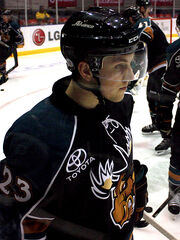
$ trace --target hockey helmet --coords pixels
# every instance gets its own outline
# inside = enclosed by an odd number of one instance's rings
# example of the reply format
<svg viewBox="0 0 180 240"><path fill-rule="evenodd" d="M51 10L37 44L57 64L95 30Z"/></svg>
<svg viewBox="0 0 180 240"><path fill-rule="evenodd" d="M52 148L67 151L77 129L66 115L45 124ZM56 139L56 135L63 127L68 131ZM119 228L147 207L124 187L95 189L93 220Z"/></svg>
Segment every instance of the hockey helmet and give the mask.
<svg viewBox="0 0 180 240"><path fill-rule="evenodd" d="M146 7L151 6L151 0L136 0L136 5L140 7L142 6Z"/></svg>
<svg viewBox="0 0 180 240"><path fill-rule="evenodd" d="M124 10L124 13L123 11L122 15L129 20L129 17L132 17L133 21L136 22L140 19L142 18L141 14L138 8L137 8L133 6L130 7Z"/></svg>
<svg viewBox="0 0 180 240"><path fill-rule="evenodd" d="M61 34L61 50L63 55L67 62L68 69L73 72L76 70L79 62L86 59L89 65L94 76L98 74L102 64L102 60L105 56L109 56L121 54L126 54L135 53L137 49L140 53L139 40L139 31L132 26L127 19L114 10L106 8L95 7L88 10L75 13L69 18L62 29Z"/></svg>

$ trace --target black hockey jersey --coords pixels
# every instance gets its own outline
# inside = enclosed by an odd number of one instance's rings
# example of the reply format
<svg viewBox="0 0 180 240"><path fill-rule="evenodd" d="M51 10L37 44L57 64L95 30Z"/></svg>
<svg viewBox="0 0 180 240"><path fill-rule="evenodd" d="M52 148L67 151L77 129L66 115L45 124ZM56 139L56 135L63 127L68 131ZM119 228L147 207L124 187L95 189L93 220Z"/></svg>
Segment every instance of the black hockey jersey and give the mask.
<svg viewBox="0 0 180 240"><path fill-rule="evenodd" d="M139 28L140 32L142 33L141 36L141 40L146 42L147 43L148 51L148 72L150 72L159 65L165 64L166 60L166 50L169 44L167 41L165 34L162 31L156 23L149 18L141 18L136 22L135 27Z"/></svg>
<svg viewBox="0 0 180 240"><path fill-rule="evenodd" d="M0 216L0 239L12 240L23 239L23 234L29 234L37 240L37 235L45 232L47 226L54 232L57 239L81 239L81 227L94 230L103 233L110 239L130 240L132 235L135 209L135 195L134 178L132 162L132 138L130 128L130 121L133 108L133 100L130 94L126 93L124 99L119 103L106 102L105 106L98 105L95 109L86 110L78 105L65 94L65 90L70 79L68 77L55 83L52 95L39 103L31 110L18 119L9 130L6 135L4 143L4 151L6 158L0 162L0 190L1 194L0 209L2 209ZM68 222L78 227L65 231ZM9 205L5 206L7 200L3 201L5 194L9 200ZM56 230L51 228L56 220L60 220L56 223ZM47 231L50 240L56 239Z"/></svg>
<svg viewBox="0 0 180 240"><path fill-rule="evenodd" d="M159 115L160 121L160 128L162 131L166 131L172 123L172 117L173 104L175 101L177 95L180 91L180 77L179 79L180 73L180 39L178 39L168 46L167 51L167 60L168 64L167 69L163 77L163 81L162 90L160 97L160 104L159 108L160 116ZM178 109L176 116L175 123L176 133L180 133L179 117L180 113ZM178 131L176 130L179 129Z"/></svg>
<svg viewBox="0 0 180 240"><path fill-rule="evenodd" d="M1 40L7 44L7 45L12 46L19 47L23 47L24 45L24 38L23 34L20 29L19 25L15 22L11 20L10 22L6 23L3 20L0 24L0 34Z"/></svg>
<svg viewBox="0 0 180 240"><path fill-rule="evenodd" d="M176 95L180 90L180 77L179 79L180 73L180 39L179 39L170 44L170 45L167 49L167 60L168 64L166 72L164 75L163 80L163 92L166 92L170 94L171 95Z"/></svg>

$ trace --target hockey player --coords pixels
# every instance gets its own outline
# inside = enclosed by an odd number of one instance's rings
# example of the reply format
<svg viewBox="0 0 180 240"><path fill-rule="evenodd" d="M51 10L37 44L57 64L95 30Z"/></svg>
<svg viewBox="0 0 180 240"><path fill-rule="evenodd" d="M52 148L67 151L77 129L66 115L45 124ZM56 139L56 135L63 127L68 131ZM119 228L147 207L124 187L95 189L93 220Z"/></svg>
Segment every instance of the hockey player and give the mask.
<svg viewBox="0 0 180 240"><path fill-rule="evenodd" d="M2 18L3 18L2 22L0 24L0 84L1 84L5 83L8 79L8 77L6 71L6 61L8 57L12 54L13 54L15 59L16 65L18 65L17 56L17 50L15 50L19 47L23 47L24 43L24 40L23 35L17 23L12 20L12 15L10 10L5 10L2 14Z"/></svg>
<svg viewBox="0 0 180 240"><path fill-rule="evenodd" d="M136 0L136 5L140 12L144 18L148 18L150 15L150 14L152 11L151 1L149 0Z"/></svg>
<svg viewBox="0 0 180 240"><path fill-rule="evenodd" d="M53 93L22 116L16 121L6 134L4 142L4 153L6 158L0 162L0 240L22 240L25 233L25 239L47 239L53 240L102 239L111 239L132 240L134 221L139 221L142 216L143 210L147 200L147 186L146 177L147 167L132 159L132 138L130 128L130 123L133 106L132 94L126 93L128 82L135 79L133 71L146 72L142 65L142 58L146 56L144 45L139 43L139 34L126 19L112 9L93 8L86 11L74 13L65 24L61 32L61 47L62 53L66 60L68 68L73 74L56 82L53 87ZM139 65L139 58L141 63L141 69L136 69Z"/></svg>
<svg viewBox="0 0 180 240"><path fill-rule="evenodd" d="M148 51L148 72L149 76L147 86L147 99L149 107L152 124L149 125L142 128L142 134L151 134L156 131L158 131L157 122L156 124L157 116L157 109L158 101L151 97L153 96L155 91L156 93L160 92L162 84L162 77L166 69L166 50L169 44L168 43L166 37L160 28L149 18L143 18L139 11L136 7L130 7L124 11L123 15L128 18L131 23L137 28L138 28L141 33L141 40L147 43ZM155 150L159 155L166 152L167 149L170 148L170 135L165 135L167 134L163 133L162 134L163 141L159 145L155 147Z"/></svg>
<svg viewBox="0 0 180 240"><path fill-rule="evenodd" d="M2 20L2 9L0 7L0 23Z"/></svg>
<svg viewBox="0 0 180 240"><path fill-rule="evenodd" d="M169 130L171 127L173 104L175 101L177 94L180 93L180 77L179 79L180 73L180 38L173 42L167 49L167 56L168 66L163 78L164 79L160 96L160 100L159 113L158 117L159 127L162 133L169 134ZM175 190L180 184L180 102L177 106L175 121L172 129L171 148L171 152L169 172L169 194L173 196ZM180 214L180 192L178 192L169 203L168 209L171 213L176 214ZM176 29L180 37L180 15L178 15L176 22Z"/></svg>

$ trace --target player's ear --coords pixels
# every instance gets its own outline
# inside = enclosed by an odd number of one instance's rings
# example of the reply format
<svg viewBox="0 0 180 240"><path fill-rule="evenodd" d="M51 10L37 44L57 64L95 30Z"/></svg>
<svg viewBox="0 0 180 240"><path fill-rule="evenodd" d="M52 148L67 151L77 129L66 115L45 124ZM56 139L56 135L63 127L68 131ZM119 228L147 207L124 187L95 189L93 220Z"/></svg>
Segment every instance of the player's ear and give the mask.
<svg viewBox="0 0 180 240"><path fill-rule="evenodd" d="M129 20L133 25L134 23L133 18L130 16L129 19Z"/></svg>
<svg viewBox="0 0 180 240"><path fill-rule="evenodd" d="M93 76L93 75L88 63L83 61L81 61L78 65L78 70L81 76L84 80L88 81L88 82L92 80Z"/></svg>

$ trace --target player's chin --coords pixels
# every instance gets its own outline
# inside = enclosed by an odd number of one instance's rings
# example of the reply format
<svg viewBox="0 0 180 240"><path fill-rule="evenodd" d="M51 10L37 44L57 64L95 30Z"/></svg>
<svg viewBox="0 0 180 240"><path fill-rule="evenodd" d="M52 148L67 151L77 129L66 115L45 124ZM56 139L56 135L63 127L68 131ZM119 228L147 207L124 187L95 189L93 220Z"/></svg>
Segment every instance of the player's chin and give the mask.
<svg viewBox="0 0 180 240"><path fill-rule="evenodd" d="M123 100L124 96L124 92L120 91L122 92L120 92L110 100L113 102L121 102Z"/></svg>

